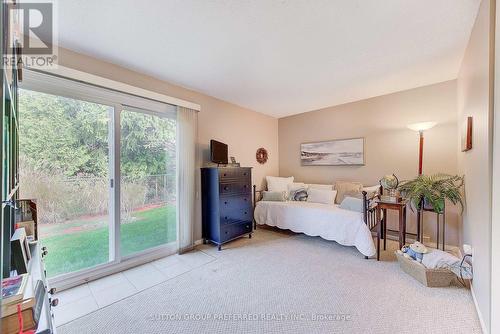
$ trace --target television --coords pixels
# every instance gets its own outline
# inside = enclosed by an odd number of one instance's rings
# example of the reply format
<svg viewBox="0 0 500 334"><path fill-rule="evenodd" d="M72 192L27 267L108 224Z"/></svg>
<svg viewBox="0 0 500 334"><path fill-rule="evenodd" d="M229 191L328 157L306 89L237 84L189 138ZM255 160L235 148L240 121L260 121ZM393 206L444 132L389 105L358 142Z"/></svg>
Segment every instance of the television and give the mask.
<svg viewBox="0 0 500 334"><path fill-rule="evenodd" d="M210 143L210 154L211 160L213 163L222 164L228 164L228 145L225 144L221 142L219 142L215 140L211 140Z"/></svg>

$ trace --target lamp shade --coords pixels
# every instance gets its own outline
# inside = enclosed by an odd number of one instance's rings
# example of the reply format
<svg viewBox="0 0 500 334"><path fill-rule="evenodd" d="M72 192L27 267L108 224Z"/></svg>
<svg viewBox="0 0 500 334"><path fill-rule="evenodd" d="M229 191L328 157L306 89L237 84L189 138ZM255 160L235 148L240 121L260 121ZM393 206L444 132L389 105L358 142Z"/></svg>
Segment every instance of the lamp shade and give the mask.
<svg viewBox="0 0 500 334"><path fill-rule="evenodd" d="M408 128L415 131L422 131L430 129L433 127L438 123L435 122L418 122L420 123L415 123L407 125Z"/></svg>

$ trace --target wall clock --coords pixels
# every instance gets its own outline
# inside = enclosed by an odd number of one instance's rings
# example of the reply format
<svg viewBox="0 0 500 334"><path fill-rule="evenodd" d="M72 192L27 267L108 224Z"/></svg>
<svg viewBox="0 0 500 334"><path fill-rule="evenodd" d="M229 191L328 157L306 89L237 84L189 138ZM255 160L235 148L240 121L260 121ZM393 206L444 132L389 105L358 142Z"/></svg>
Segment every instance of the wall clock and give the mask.
<svg viewBox="0 0 500 334"><path fill-rule="evenodd" d="M256 153L256 158L257 162L261 164L265 164L267 162L268 158L268 153L266 149L264 148L259 148Z"/></svg>

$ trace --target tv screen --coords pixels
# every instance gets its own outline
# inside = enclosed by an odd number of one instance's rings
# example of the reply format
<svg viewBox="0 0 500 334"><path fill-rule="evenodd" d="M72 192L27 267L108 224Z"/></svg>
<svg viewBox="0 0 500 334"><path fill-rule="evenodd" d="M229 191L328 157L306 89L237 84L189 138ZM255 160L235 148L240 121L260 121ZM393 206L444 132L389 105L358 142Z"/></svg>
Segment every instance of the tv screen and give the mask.
<svg viewBox="0 0 500 334"><path fill-rule="evenodd" d="M222 164L227 164L228 162L228 146L225 144L211 139L210 143L211 161L215 163Z"/></svg>

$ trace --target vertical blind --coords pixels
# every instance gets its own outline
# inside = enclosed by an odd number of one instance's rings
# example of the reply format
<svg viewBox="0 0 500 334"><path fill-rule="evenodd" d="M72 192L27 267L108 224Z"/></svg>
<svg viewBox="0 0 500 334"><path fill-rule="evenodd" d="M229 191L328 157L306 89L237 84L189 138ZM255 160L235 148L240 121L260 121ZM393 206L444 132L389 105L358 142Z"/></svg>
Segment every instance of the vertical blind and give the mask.
<svg viewBox="0 0 500 334"><path fill-rule="evenodd" d="M177 176L178 190L177 211L179 231L178 230L179 253L185 252L191 250L194 246L194 231L195 209L195 185L197 158L196 150L197 134L197 111L183 107L177 107Z"/></svg>

